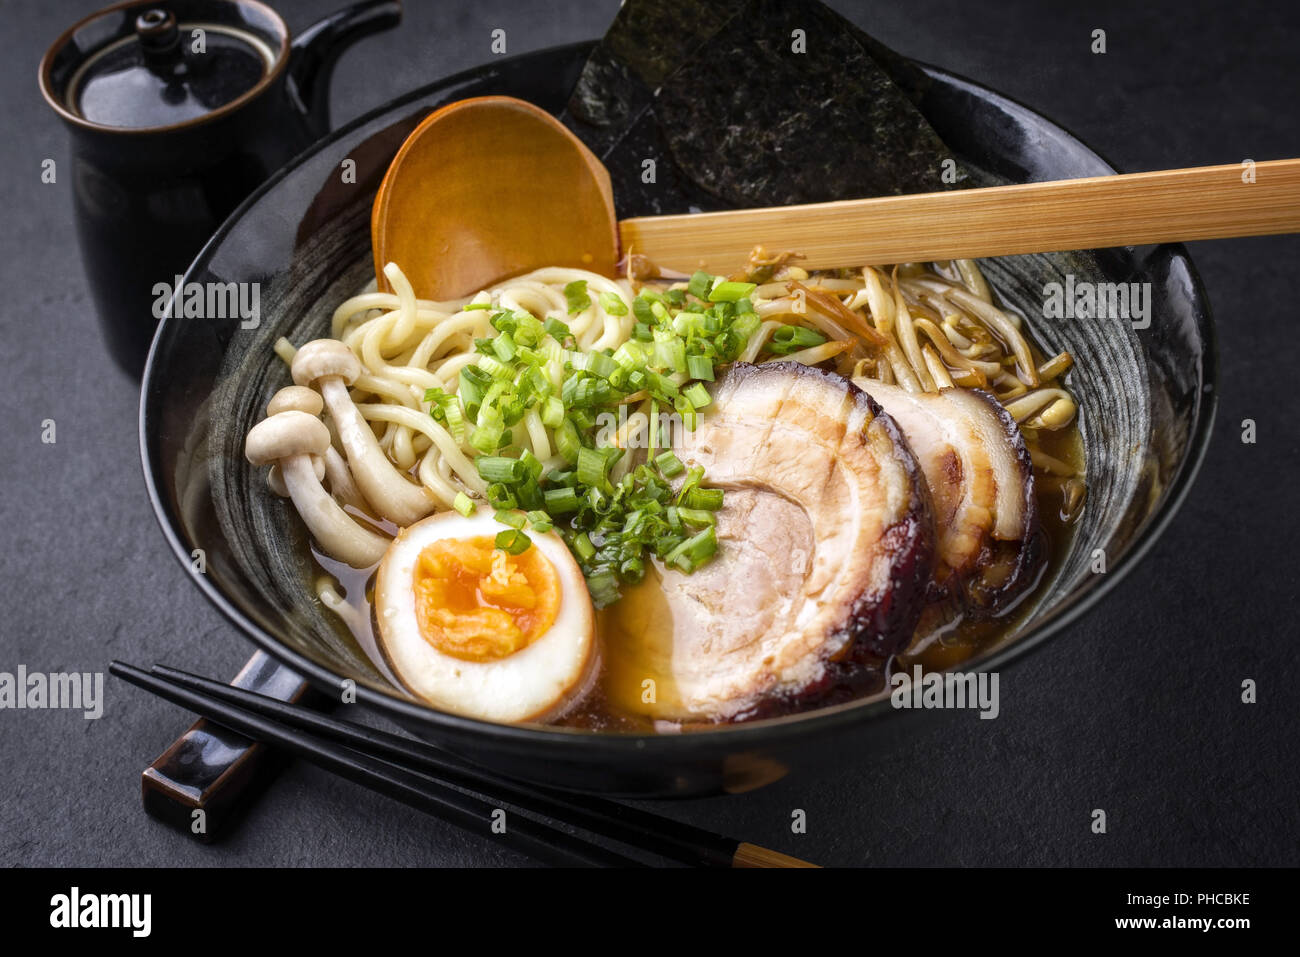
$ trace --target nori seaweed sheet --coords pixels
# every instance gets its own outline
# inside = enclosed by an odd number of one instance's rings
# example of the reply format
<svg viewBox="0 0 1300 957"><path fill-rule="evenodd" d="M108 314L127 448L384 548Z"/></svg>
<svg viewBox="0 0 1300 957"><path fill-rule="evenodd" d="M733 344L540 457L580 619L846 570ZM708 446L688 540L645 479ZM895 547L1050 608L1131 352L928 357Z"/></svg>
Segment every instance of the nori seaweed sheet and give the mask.
<svg viewBox="0 0 1300 957"><path fill-rule="evenodd" d="M925 73L823 5L812 0L627 0L586 64L563 118L609 168L619 216L790 204L940 190L969 184L971 171L952 154L919 110L928 83ZM946 158L957 162L956 183L945 183L940 176ZM795 30L803 30L804 53L793 50ZM655 160L654 182L645 183L647 158Z"/></svg>

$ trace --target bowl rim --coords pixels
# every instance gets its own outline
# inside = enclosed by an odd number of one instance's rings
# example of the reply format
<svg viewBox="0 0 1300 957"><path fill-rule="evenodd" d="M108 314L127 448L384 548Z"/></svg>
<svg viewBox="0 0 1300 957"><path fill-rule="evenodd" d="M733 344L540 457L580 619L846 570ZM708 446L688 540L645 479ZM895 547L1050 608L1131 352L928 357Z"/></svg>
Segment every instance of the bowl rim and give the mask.
<svg viewBox="0 0 1300 957"><path fill-rule="evenodd" d="M351 679L356 702L406 726L413 724L462 739L486 736L501 744L529 750L571 745L672 757L715 743L732 750L746 745L772 747L855 724L898 718L915 710L893 708L888 695L846 702L792 714L674 734L604 731L554 726L500 724L440 711L396 692L378 691L336 672L293 649L245 615L208 576L194 571L190 552L155 481L148 437L154 422L150 402L160 344L176 323L167 315L156 329L142 375L138 419L138 441L147 494L158 524L173 553L208 600L255 645L317 686L338 694ZM1043 620L1014 640L973 660L968 673L998 671L1018 661L1088 613L1146 556L1182 506L1205 459L1218 405L1218 355L1213 315L1203 281L1183 243L1156 246L1184 262L1198 308L1197 326L1203 345L1199 399L1187 450L1157 510L1147 517L1133 543L1104 575L1095 576L1064 598ZM499 61L446 76L399 95L323 136L275 172L237 207L208 240L185 272L186 283L206 264L244 216L293 171L314 158L330 144L416 100L480 77L503 64ZM1117 168L1067 128L1017 100L959 74L914 60L927 74L1050 124L1069 142L1098 159L1113 174ZM597 41L579 41L509 57L513 61L592 49Z"/></svg>

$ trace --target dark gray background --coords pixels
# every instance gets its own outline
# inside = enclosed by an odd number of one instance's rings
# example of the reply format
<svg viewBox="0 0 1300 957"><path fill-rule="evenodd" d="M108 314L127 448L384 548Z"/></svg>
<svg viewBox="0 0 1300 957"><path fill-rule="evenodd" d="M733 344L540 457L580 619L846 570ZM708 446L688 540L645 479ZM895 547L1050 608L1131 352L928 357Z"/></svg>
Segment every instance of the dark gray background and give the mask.
<svg viewBox="0 0 1300 957"><path fill-rule="evenodd" d="M1298 311L1294 273L1300 237L1198 243L1191 247L1219 319L1222 403L1206 465L1183 511L1139 568L1088 618L1002 677L1002 715L994 722L956 714L886 755L844 753L842 766L799 776L746 796L655 806L669 814L827 864L1239 865L1299 863L1295 523L1298 406L1294 389ZM147 504L137 458L135 385L110 365L102 350L75 247L67 179L41 184L40 161L67 158L66 134L38 97L35 67L47 43L98 3L0 0L0 163L0 267L3 271L0 490L5 546L0 551L0 671L102 671L111 657L232 676L252 648L209 607L168 552ZM957 71L1011 95L1058 120L1125 171L1300 156L1300 16L1276 3L1113 3L1061 14L1028 0L989 6L940 0L865 3L837 0L831 5L901 52ZM139 806L139 771L189 723L181 711L107 678L107 712L97 723L68 712L0 711L0 865L491 865L523 862L488 843L299 763L284 773L225 844L203 847L146 817ZM491 29L505 27L512 54L601 34L617 3L409 2L402 31L369 39L344 57L335 79L334 116L342 123L408 89L488 60ZM343 0L273 0L296 31ZM1242 705L1239 686L1247 676L1259 682L1259 704ZM1109 834L1090 833L1093 808L1107 810ZM1107 30L1108 53L1088 52L1093 28ZM40 443L41 420L57 420L57 444ZM1239 441L1244 418L1258 422L1258 444ZM807 811L807 835L789 831L794 808Z"/></svg>

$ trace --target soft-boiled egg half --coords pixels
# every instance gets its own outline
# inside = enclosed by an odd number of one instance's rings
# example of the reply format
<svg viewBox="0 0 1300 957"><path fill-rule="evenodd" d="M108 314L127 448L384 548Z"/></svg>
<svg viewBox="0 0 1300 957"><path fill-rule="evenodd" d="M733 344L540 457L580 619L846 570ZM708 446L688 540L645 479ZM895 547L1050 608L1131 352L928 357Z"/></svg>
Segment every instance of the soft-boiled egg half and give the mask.
<svg viewBox="0 0 1300 957"><path fill-rule="evenodd" d="M497 722L547 721L572 708L589 690L599 669L593 607L581 569L558 533L526 531L533 544L517 556L495 547L495 536L508 527L483 512L467 517L449 511L425 518L400 531L378 567L374 604L380 647L396 675L410 690L441 710Z"/></svg>

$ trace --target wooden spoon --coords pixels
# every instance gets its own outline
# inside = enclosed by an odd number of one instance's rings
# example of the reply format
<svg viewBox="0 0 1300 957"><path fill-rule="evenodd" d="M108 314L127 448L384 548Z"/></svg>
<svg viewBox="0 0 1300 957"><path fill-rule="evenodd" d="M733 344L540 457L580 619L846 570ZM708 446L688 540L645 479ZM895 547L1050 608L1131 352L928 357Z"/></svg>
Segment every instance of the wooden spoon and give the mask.
<svg viewBox="0 0 1300 957"><path fill-rule="evenodd" d="M721 275L743 269L753 246L800 252L806 268L832 268L1300 232L1300 160L1289 159L796 206L635 218L616 223L608 174L595 156L548 112L509 97L484 97L456 102L430 115L403 144L378 191L372 222L376 271L383 285L382 265L396 261L422 298L445 299L466 296L497 281L544 265L579 266L612 277L620 249L644 255L658 267L683 273L702 268Z"/></svg>

